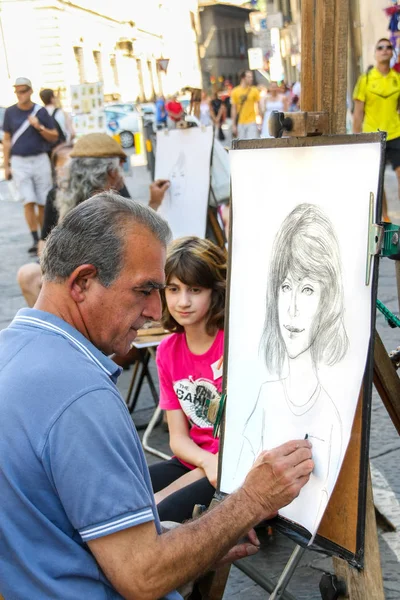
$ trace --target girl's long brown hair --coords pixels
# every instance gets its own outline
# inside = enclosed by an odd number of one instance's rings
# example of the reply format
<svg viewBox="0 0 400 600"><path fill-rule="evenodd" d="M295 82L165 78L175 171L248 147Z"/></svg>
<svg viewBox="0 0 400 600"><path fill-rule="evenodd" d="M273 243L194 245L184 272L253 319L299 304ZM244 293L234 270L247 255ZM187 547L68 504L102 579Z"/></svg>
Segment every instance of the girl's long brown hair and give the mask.
<svg viewBox="0 0 400 600"><path fill-rule="evenodd" d="M209 335L215 334L217 330L224 328L225 293L226 287L226 253L210 241L193 236L178 239L171 244L168 250L165 271L167 285L174 276L187 286L200 287L212 290L211 301L206 322L206 330ZM162 294L163 306L162 323L165 328L172 332L183 332L184 328L170 315L165 298L165 293Z"/></svg>

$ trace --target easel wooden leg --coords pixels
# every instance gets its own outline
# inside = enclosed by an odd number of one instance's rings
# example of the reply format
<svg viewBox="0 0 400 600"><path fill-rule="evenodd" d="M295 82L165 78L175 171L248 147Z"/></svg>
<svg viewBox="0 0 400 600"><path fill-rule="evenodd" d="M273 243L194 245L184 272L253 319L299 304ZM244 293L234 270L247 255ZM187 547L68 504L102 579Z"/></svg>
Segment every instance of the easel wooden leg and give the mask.
<svg viewBox="0 0 400 600"><path fill-rule="evenodd" d="M374 358L374 384L382 400L397 431L400 436L400 380L395 369L390 360L379 334L375 331Z"/></svg>
<svg viewBox="0 0 400 600"><path fill-rule="evenodd" d="M219 224L213 208L209 207L208 210L208 220L216 240L219 247L223 249L225 248L225 241L223 232Z"/></svg>
<svg viewBox="0 0 400 600"><path fill-rule="evenodd" d="M215 571L211 571L198 580L196 584L197 589L200 594L201 600L221 600L224 594L224 592L229 575L231 565L226 565ZM221 501L214 497L210 504L210 509L216 506Z"/></svg>
<svg viewBox="0 0 400 600"><path fill-rule="evenodd" d="M230 565L222 567L215 572L211 572L205 575L202 579L197 582L197 590L200 594L201 600L221 600L223 596L230 571Z"/></svg>
<svg viewBox="0 0 400 600"><path fill-rule="evenodd" d="M347 597L351 600L384 600L384 594L377 530L373 498L371 477L369 472L367 489L366 510L365 539L365 546L364 569L360 570L350 567L347 562L336 557L333 559L336 576L345 581L347 588Z"/></svg>
<svg viewBox="0 0 400 600"><path fill-rule="evenodd" d="M367 490L366 509L365 544L365 552L364 569L359 571L349 566L346 561L334 558L335 574L346 582L349 600L363 600L369 598L376 600L383 600L384 596L377 530L371 478L369 473ZM379 334L375 331L374 358L374 384L397 430L400 435L400 380L388 356Z"/></svg>

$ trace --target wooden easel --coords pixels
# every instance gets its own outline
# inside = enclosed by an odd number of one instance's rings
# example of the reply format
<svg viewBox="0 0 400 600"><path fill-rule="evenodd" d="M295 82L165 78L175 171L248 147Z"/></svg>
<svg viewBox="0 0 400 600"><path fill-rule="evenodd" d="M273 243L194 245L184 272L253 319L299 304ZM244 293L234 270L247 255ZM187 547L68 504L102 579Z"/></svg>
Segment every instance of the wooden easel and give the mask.
<svg viewBox="0 0 400 600"><path fill-rule="evenodd" d="M346 108L348 37L350 14L350 0L302 0L302 42L301 111L309 113L320 113L319 122L323 131L317 131L320 125L314 126L314 133L342 134L346 132ZM345 516L349 519L348 536L355 538L355 529L350 524L365 516L364 567L361 571L351 567L347 562L338 558L334 558L334 566L337 576L345 583L347 590L346 598L353 600L384 600L383 586L371 480L369 475L367 486L366 515L358 515L354 499L348 498L349 513ZM374 384L397 430L400 435L400 381L378 334L375 332L374 365ZM359 401L349 445L338 482L331 498L348 493L346 482L356 475L353 470L360 457L362 405ZM221 600L229 573L229 568L225 568L208 575L201 581L200 588L203 600ZM327 533L331 525L329 506L321 524L322 532ZM302 135L313 134L312 128L307 129L307 115L299 118L303 128ZM331 537L335 535L335 531L330 531ZM349 539L347 543L351 544L355 540ZM293 131L296 136L300 133Z"/></svg>

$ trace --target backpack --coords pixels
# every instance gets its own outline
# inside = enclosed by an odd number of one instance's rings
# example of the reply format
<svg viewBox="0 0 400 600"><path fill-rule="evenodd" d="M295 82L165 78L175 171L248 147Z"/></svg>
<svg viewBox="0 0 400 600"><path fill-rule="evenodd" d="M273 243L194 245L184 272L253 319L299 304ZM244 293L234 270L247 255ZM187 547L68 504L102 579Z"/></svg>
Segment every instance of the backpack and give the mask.
<svg viewBox="0 0 400 600"><path fill-rule="evenodd" d="M52 143L51 146L53 148L65 142L66 142L66 136L59 123L56 119L55 116L59 108L56 108L53 113L52 115L55 125L55 129L57 130L58 134L58 139L57 141Z"/></svg>

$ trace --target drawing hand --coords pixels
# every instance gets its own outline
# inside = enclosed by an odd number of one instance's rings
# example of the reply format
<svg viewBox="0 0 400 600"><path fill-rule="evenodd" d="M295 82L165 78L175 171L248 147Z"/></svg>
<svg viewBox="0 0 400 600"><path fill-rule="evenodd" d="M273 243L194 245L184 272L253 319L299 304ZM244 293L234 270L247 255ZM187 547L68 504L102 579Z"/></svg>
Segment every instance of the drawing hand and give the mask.
<svg viewBox="0 0 400 600"><path fill-rule="evenodd" d="M203 461L201 467L204 471L207 478L212 486L216 488L217 483L218 467L218 453L216 454L206 453L209 455Z"/></svg>
<svg viewBox="0 0 400 600"><path fill-rule="evenodd" d="M163 200L165 193L170 187L170 183L168 180L158 179L153 182L150 186L150 197L149 206L155 210L157 210L161 204Z"/></svg>
<svg viewBox="0 0 400 600"><path fill-rule="evenodd" d="M278 510L287 505L298 496L302 487L306 484L314 467L311 450L312 444L307 440L294 440L268 451L262 452L257 459L247 476L242 488L260 508L260 520L275 516Z"/></svg>

